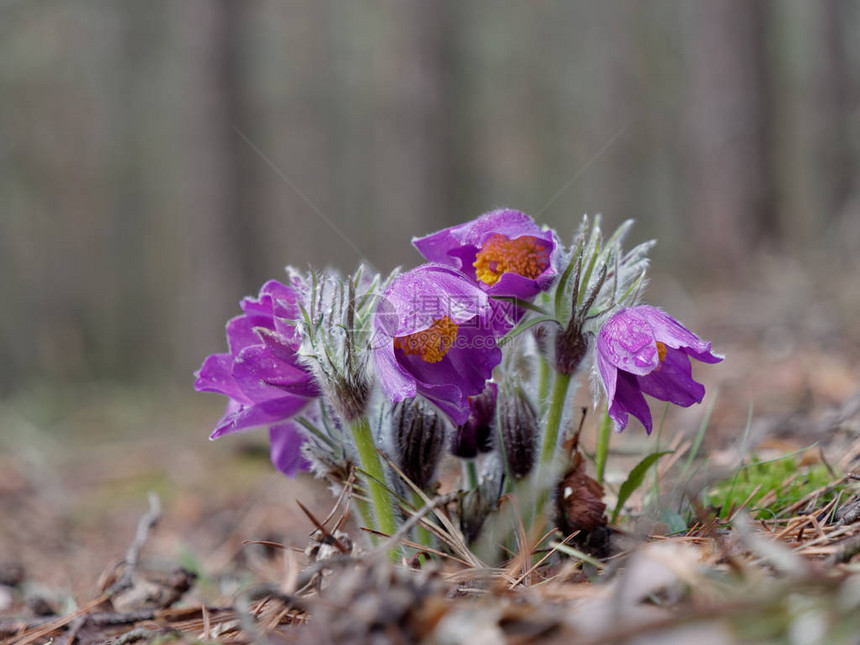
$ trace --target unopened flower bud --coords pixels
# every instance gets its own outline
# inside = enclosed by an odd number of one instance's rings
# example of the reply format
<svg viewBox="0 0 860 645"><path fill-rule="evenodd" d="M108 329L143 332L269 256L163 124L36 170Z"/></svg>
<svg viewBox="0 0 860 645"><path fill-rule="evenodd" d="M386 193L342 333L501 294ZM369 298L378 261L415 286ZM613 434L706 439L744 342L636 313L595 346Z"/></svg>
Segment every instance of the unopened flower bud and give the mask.
<svg viewBox="0 0 860 645"><path fill-rule="evenodd" d="M509 471L514 478L520 479L528 475L534 466L536 455L536 441L538 425L537 414L531 402L520 385L510 388L505 388L498 403L498 424Z"/></svg>
<svg viewBox="0 0 860 645"><path fill-rule="evenodd" d="M489 452L492 448L492 439L495 427L496 405L498 388L495 383L489 382L482 393L474 396L468 397L470 410L469 417L465 424L458 426L452 436L451 449L453 455L466 459L473 459L481 452Z"/></svg>
<svg viewBox="0 0 860 645"><path fill-rule="evenodd" d="M301 313L299 328L302 345L300 354L320 385L324 396L343 419L348 423L365 415L372 390L371 374L368 368L369 355L367 350L372 329L367 322L375 299L373 291L376 280L363 266L353 275L345 279L332 271L319 275L297 276L293 279L301 283L309 294L308 303Z"/></svg>
<svg viewBox="0 0 860 645"><path fill-rule="evenodd" d="M581 326L576 320L571 320L567 327L559 331L555 339L555 361L557 373L568 375L575 373L585 357L588 349L588 343Z"/></svg>
<svg viewBox="0 0 860 645"><path fill-rule="evenodd" d="M370 397L371 387L368 377L368 373L365 365L352 366L351 372L336 375L328 382L324 384L324 390L339 414L348 421L356 419L364 414L367 408Z"/></svg>
<svg viewBox="0 0 860 645"><path fill-rule="evenodd" d="M392 429L395 459L398 465L408 479L417 486L423 489L429 488L432 482L445 445L446 432L445 421L427 404L419 396L395 404L392 411Z"/></svg>

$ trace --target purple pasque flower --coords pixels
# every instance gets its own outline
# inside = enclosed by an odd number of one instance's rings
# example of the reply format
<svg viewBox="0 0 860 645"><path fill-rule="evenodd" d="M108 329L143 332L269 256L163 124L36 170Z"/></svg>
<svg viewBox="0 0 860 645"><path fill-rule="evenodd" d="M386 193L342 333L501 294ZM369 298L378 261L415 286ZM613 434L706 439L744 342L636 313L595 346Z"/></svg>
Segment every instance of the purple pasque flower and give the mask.
<svg viewBox="0 0 860 645"><path fill-rule="evenodd" d="M209 439L258 426L269 426L272 462L282 471L290 475L307 464L299 454L303 439L297 425L289 421L320 393L310 373L298 360L297 351L301 341L292 322L299 316L300 290L271 279L261 287L258 298L245 297L240 304L244 313L230 320L225 328L230 352L208 356L196 374L195 390L221 393L229 398L225 414L217 423Z"/></svg>
<svg viewBox="0 0 860 645"><path fill-rule="evenodd" d="M438 265L422 265L395 278L385 290L374 320L374 336L372 350L378 378L385 395L394 402L420 394L433 403L457 425L465 423L470 415L468 397L481 393L494 368L501 360L501 351L496 342L497 331L493 325L493 314L488 295L457 271Z"/></svg>
<svg viewBox="0 0 860 645"><path fill-rule="evenodd" d="M474 281L491 296L505 296L528 300L541 291L548 289L556 275L556 250L559 246L554 231L541 228L527 214L511 209L500 209L486 213L467 223L447 228L426 236L413 239L413 244L427 260L456 268Z"/></svg>
<svg viewBox="0 0 860 645"><path fill-rule="evenodd" d="M701 402L705 393L705 387L692 378L690 357L706 363L718 363L724 358L712 352L710 342L702 340L676 320L659 309L651 306L641 305L619 310L605 322L598 334L596 343L598 372L606 390L610 416L615 422L616 430L620 432L626 427L629 413L639 419L650 435L652 428L652 418L644 394L685 407Z"/></svg>

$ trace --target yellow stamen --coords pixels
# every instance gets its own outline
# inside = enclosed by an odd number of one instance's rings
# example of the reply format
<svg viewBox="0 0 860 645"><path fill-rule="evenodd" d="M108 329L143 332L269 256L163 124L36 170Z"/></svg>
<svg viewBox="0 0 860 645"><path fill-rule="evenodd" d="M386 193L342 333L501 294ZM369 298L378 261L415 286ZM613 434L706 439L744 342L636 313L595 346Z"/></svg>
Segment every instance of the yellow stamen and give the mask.
<svg viewBox="0 0 860 645"><path fill-rule="evenodd" d="M662 342L656 340L656 344L659 360L661 364L665 360L667 352L667 346Z"/></svg>
<svg viewBox="0 0 860 645"><path fill-rule="evenodd" d="M485 241L473 264L477 279L491 286L497 283L503 273L510 272L529 278L535 279L549 267L549 251L534 236L522 236L512 240L501 234L495 234Z"/></svg>
<svg viewBox="0 0 860 645"><path fill-rule="evenodd" d="M458 333L458 325L447 316L443 316L443 318L435 320L427 329L394 339L394 347L400 349L407 355L419 355L426 363L435 363L441 361L454 343Z"/></svg>

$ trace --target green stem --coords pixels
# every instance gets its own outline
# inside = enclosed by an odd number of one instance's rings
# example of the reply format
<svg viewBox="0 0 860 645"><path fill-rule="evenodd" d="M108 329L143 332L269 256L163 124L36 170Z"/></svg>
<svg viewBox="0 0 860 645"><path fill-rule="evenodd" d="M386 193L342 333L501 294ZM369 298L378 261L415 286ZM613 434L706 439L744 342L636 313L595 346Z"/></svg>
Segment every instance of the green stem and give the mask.
<svg viewBox="0 0 860 645"><path fill-rule="evenodd" d="M535 482L546 476L546 469L552 466L557 457L558 440L567 396L572 378L571 374L564 374L556 372L550 397L546 426L541 453L540 463L530 479L532 488ZM533 526L534 522L542 516L543 510L549 499L548 491L544 490L534 498L534 505L528 515L528 526ZM558 474L553 472L553 478Z"/></svg>
<svg viewBox="0 0 860 645"><path fill-rule="evenodd" d="M544 406L548 396L552 372L548 361L542 355L539 361L538 402L541 407L541 411L545 410Z"/></svg>
<svg viewBox="0 0 860 645"><path fill-rule="evenodd" d="M463 470L466 490L473 490L477 488L479 484L479 478L475 459L463 459Z"/></svg>
<svg viewBox="0 0 860 645"><path fill-rule="evenodd" d="M571 375L556 373L552 391L546 427L541 454L540 465L545 466L551 463L557 451L558 438L567 394L571 380Z"/></svg>
<svg viewBox="0 0 860 645"><path fill-rule="evenodd" d="M602 485L604 482L605 469L607 458L612 426L612 422L607 410L604 410L601 419L595 457L596 477L597 482Z"/></svg>
<svg viewBox="0 0 860 645"><path fill-rule="evenodd" d="M417 526L417 532L418 542L422 545L428 547L432 547L432 533L424 526L420 522ZM425 506L424 501L420 494L416 491L413 492L413 502L417 513L420 512L423 507Z"/></svg>
<svg viewBox="0 0 860 645"><path fill-rule="evenodd" d="M385 485L385 476L381 461L374 442L369 422L365 417L360 417L351 422L350 426L361 463L362 470L369 475L365 478L370 493L379 527L372 524L370 528L377 528L382 532L390 536L396 532L396 523L394 513L394 507L389 493Z"/></svg>
<svg viewBox="0 0 860 645"><path fill-rule="evenodd" d="M375 517L372 506L366 499L354 498L358 509L365 526L369 528L375 528ZM371 535L371 540L375 545L377 541L377 535Z"/></svg>

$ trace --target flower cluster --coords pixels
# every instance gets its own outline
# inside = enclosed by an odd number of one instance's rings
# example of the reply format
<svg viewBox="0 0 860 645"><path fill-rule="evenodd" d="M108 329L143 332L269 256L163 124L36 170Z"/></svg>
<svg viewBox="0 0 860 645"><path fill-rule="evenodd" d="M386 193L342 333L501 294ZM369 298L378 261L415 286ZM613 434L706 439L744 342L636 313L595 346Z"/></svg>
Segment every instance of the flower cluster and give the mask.
<svg viewBox="0 0 860 645"><path fill-rule="evenodd" d="M624 252L621 244L632 223L628 222L604 240L598 221L584 218L570 246L562 243L557 233L518 211L503 208L412 241L427 262L408 271L379 277L362 266L353 276L289 270L284 283L273 280L264 284L256 298L245 298L240 304L243 313L227 323L228 352L208 356L197 374L195 388L227 396L227 409L210 438L258 427L269 428L273 463L289 476L305 468L342 486L359 474L358 486L373 503L362 507L366 524L388 534L411 512L403 505L410 488L433 489L438 465L446 451L464 462L460 523L469 539L476 538L499 496L515 484L558 465L561 428L568 427L572 376L591 373L599 384L595 404L605 397L607 413L620 433L633 415L650 434L653 421L645 395L685 407L702 401L706 389L692 377L691 358L708 364L722 360L707 343L660 309L641 303L651 241Z"/></svg>

